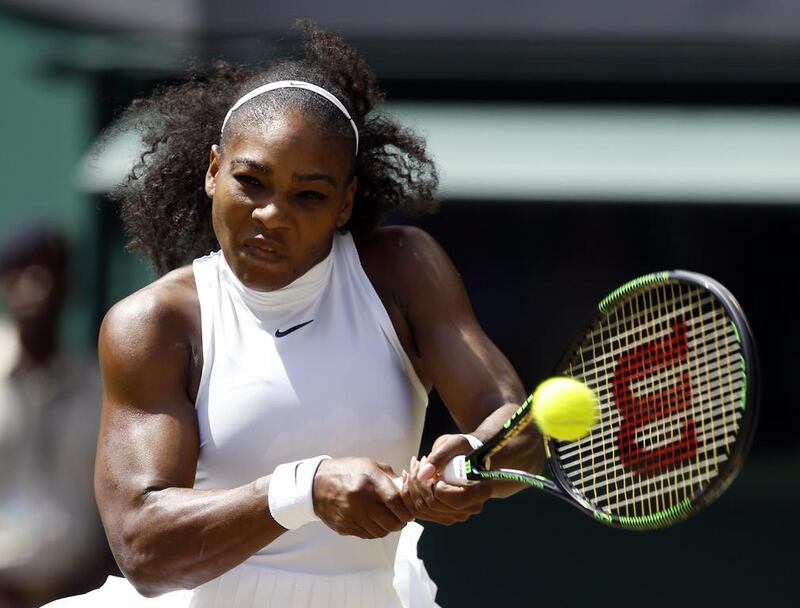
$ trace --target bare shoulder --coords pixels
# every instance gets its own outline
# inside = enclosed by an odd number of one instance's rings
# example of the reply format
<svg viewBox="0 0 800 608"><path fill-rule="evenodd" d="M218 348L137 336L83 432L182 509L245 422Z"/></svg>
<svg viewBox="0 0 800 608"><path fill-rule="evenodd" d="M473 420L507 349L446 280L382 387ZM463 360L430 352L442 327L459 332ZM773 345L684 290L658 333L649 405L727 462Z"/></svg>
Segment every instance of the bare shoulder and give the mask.
<svg viewBox="0 0 800 608"><path fill-rule="evenodd" d="M184 267L169 273L123 299L112 307L106 315L101 328L101 338L135 342L139 339L146 339L166 331L170 332L190 326L199 312L199 305L193 275L190 267Z"/></svg>
<svg viewBox="0 0 800 608"><path fill-rule="evenodd" d="M410 226L387 226L379 228L366 240L360 248L362 259L366 258L368 265L384 268L383 274L388 274L396 280L409 286L424 286L431 287L440 283L444 279L458 276L457 272L445 251L433 237L422 229Z"/></svg>
<svg viewBox="0 0 800 608"><path fill-rule="evenodd" d="M460 276L446 252L432 236L419 228L404 226L392 226L378 229L363 244L361 252L362 263L371 281L385 302L389 299L385 294L390 294L390 300L401 312L415 338L414 350L418 352L420 336L435 326L473 326L475 322L469 299Z"/></svg>
<svg viewBox="0 0 800 608"><path fill-rule="evenodd" d="M177 363L184 365L193 360L200 350L200 312L196 288L191 267L184 267L171 272L120 301L108 311L101 326L99 338L99 354L106 384L115 379L136 377L134 372L161 365L172 367Z"/></svg>

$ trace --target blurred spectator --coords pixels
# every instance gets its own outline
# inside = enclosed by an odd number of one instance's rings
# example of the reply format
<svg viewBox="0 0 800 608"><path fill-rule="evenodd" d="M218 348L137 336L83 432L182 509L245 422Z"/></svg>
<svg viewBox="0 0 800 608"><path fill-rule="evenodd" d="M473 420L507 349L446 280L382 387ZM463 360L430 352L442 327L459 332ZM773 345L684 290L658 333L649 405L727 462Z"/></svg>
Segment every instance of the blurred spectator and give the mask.
<svg viewBox="0 0 800 608"><path fill-rule="evenodd" d="M96 511L92 482L94 457L101 402L101 390L96 357L83 358L63 352L59 345L59 330L68 284L67 275L68 249L63 235L46 227L34 227L19 233L0 248L0 279L10 320L0 324L0 608L28 608L67 594L83 591L103 579L108 551Z"/></svg>

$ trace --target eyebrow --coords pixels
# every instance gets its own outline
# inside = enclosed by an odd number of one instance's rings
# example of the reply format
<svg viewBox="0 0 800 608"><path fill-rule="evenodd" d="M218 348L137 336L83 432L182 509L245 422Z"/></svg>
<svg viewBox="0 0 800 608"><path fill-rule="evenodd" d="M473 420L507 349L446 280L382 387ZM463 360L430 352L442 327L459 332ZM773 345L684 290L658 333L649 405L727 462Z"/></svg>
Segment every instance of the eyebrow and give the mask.
<svg viewBox="0 0 800 608"><path fill-rule="evenodd" d="M230 167L233 168L236 166L243 166L258 173L267 174L272 174L272 168L251 159L239 157L233 159L230 163Z"/></svg>
<svg viewBox="0 0 800 608"><path fill-rule="evenodd" d="M271 167L248 158L239 157L233 159L230 163L230 167L243 166L253 171L266 175L270 175L274 172ZM325 181L331 184L334 188L338 188L338 182L331 175L323 173L313 173L309 174L293 174L293 180L302 182L311 181Z"/></svg>
<svg viewBox="0 0 800 608"><path fill-rule="evenodd" d="M321 173L314 173L310 174L294 174L292 178L296 181L325 181L331 184L334 188L338 188L338 182L331 176L327 174Z"/></svg>

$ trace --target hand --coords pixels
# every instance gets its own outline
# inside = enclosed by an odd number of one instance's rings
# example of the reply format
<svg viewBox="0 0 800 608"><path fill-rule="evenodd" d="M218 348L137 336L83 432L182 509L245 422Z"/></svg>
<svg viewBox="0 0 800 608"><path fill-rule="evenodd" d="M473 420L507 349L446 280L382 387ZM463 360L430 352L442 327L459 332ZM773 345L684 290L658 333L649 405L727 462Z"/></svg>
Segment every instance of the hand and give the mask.
<svg viewBox="0 0 800 608"><path fill-rule="evenodd" d="M351 535L366 539L381 538L392 532L402 529L414 516L406 503L407 497L392 481L396 475L389 465L366 458L339 458L322 460L315 476L313 489L315 512L326 525L341 535Z"/></svg>
<svg viewBox="0 0 800 608"><path fill-rule="evenodd" d="M441 478L441 474L449 461L456 456L470 452L472 448L462 435L443 435L437 439L430 454L419 461L412 457L408 477L404 489L408 494L414 513L417 518L447 525L467 520L472 516L481 512L485 503L491 496L491 483L481 482L464 486L456 486L448 484Z"/></svg>

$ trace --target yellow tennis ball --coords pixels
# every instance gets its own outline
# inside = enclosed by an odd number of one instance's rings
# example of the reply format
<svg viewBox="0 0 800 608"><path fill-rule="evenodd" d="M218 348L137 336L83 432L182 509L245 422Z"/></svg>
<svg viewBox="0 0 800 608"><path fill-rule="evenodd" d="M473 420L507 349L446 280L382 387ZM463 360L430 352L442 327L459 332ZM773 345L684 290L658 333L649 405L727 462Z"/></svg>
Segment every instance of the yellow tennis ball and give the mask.
<svg viewBox="0 0 800 608"><path fill-rule="evenodd" d="M590 388L578 380L567 377L556 377L543 381L533 393L532 414L535 422L543 433L555 439L565 441L574 441L587 435L597 420L598 408L596 396Z"/></svg>

